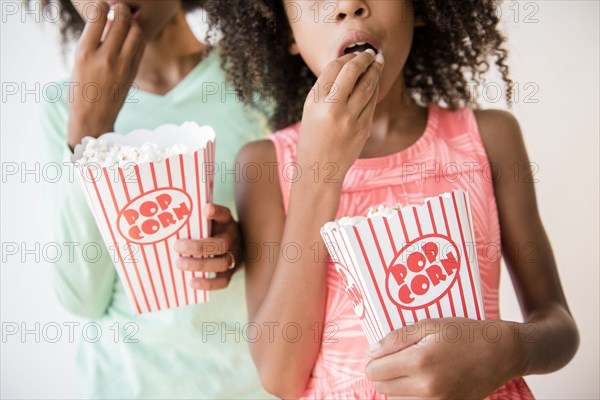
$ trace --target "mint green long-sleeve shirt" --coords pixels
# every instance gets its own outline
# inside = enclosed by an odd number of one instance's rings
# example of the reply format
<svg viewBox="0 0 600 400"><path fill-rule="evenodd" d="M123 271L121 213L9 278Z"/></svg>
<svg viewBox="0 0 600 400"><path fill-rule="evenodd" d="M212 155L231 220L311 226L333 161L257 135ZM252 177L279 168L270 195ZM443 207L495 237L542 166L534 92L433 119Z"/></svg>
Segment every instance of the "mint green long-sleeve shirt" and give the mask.
<svg viewBox="0 0 600 400"><path fill-rule="evenodd" d="M54 288L60 302L70 312L94 322L83 325L77 355L78 382L83 396L97 398L263 398L269 397L262 388L249 353L247 339L256 333L247 324L243 270L236 273L227 289L210 293L210 302L154 313L137 315L133 313L111 259L114 255L106 248L80 188L65 168L61 180L53 185L49 201L53 218L54 240L72 250L69 257L63 257L52 267ZM190 120L211 125L217 133L214 202L230 208L235 216L234 193L234 158L241 146L250 141L263 138L267 131L266 119L259 113L243 106L237 99L220 66L218 52L214 50L171 91L163 96L132 90L116 121L115 132L125 133L138 128L152 129L164 123L180 123ZM69 160L70 152L67 147L68 84L57 101L47 102L43 105L41 122L46 160L61 164Z"/></svg>

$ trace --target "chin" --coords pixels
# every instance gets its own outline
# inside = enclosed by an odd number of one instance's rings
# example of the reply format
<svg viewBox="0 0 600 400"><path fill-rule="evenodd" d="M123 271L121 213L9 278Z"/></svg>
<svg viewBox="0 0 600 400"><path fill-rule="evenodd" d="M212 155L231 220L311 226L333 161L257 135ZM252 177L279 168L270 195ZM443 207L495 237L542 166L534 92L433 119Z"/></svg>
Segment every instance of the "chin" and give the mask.
<svg viewBox="0 0 600 400"><path fill-rule="evenodd" d="M393 86L393 82L389 82L389 81L385 79L381 79L379 83L380 87L379 88L378 98L377 103L379 103L389 95L391 91Z"/></svg>

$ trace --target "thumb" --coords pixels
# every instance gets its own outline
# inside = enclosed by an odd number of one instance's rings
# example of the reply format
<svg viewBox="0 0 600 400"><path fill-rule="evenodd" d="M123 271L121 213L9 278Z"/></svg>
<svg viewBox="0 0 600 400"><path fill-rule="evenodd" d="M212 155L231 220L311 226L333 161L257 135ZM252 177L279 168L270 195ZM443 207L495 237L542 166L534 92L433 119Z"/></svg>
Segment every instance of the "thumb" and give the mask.
<svg viewBox="0 0 600 400"><path fill-rule="evenodd" d="M377 342L370 344L366 352L366 355L372 358L380 358L397 352L405 349L419 342L423 338L424 334L420 322L397 330L392 331L381 340Z"/></svg>
<svg viewBox="0 0 600 400"><path fill-rule="evenodd" d="M218 223L222 224L226 224L232 221L233 219L229 208L220 205L209 203L204 206L203 211L205 215L209 220L213 220Z"/></svg>

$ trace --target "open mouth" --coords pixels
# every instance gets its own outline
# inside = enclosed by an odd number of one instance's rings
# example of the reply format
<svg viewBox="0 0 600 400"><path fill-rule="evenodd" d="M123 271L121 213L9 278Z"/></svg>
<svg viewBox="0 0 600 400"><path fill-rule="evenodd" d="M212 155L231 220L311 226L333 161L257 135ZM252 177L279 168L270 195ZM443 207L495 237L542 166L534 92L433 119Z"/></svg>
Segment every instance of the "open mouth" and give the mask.
<svg viewBox="0 0 600 400"><path fill-rule="evenodd" d="M131 14L132 16L136 16L136 15L140 10L140 6L139 6L136 4L127 4L127 5L130 9Z"/></svg>
<svg viewBox="0 0 600 400"><path fill-rule="evenodd" d="M374 46L371 44L367 42L357 42L350 45L343 50L344 54L344 55L349 54L355 52L363 52L367 50L367 49L371 49L374 50L376 54L378 53L378 49Z"/></svg>
<svg viewBox="0 0 600 400"><path fill-rule="evenodd" d="M338 46L337 57L340 57L347 54L364 52L370 49L376 53L374 54L382 53L383 51L382 45L377 36L367 31L355 30L348 31L342 36Z"/></svg>

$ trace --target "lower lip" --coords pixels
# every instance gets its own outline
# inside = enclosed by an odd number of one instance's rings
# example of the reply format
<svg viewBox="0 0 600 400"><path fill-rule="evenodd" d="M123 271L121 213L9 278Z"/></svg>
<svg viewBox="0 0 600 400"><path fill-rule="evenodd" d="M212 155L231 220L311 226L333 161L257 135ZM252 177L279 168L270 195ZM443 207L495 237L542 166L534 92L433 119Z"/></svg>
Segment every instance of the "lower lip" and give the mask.
<svg viewBox="0 0 600 400"><path fill-rule="evenodd" d="M343 50L342 52L338 57L338 58L348 54L359 54L365 52L363 51L345 53ZM382 53L380 49L376 49L376 54Z"/></svg>

